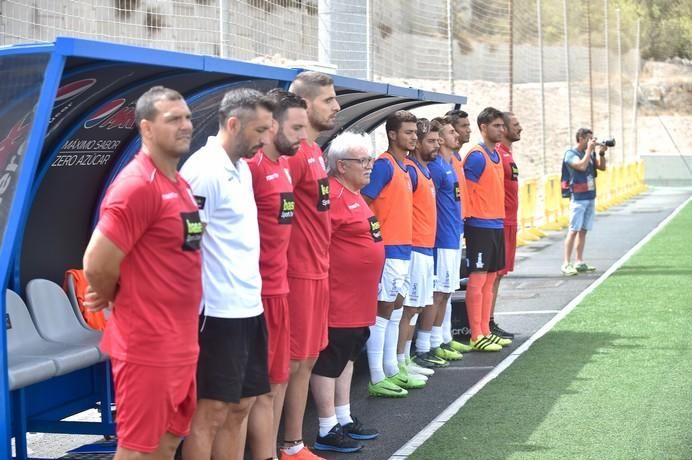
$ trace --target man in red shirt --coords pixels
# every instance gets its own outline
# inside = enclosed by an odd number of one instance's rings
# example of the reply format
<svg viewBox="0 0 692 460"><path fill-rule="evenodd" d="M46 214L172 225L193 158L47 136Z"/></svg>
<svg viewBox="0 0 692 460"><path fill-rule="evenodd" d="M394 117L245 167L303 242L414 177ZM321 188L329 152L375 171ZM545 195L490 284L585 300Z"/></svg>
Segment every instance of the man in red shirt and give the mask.
<svg viewBox="0 0 692 460"><path fill-rule="evenodd" d="M295 209L288 254L289 305L292 367L286 394L285 409L284 439L281 458L310 459L319 458L305 447L302 440L302 429L311 372L321 350L327 346L328 336L328 324L327 320L329 301L329 243L331 231L328 211L330 206L329 185L321 149L315 141L321 132L332 129L336 126L336 114L340 110L332 80L328 75L312 71L305 71L298 75L289 90L304 99L306 103L309 123L306 141L302 143L296 155L289 159L289 169L294 187Z"/></svg>
<svg viewBox="0 0 692 460"><path fill-rule="evenodd" d="M329 345L320 353L311 378L311 389L316 402L319 420L319 431L314 449L347 453L359 451L363 446L356 440L375 439L379 433L375 430L365 428L350 412L350 389L354 362L360 354L369 336L369 328L375 321L379 279L384 263L384 247L378 221L360 194L360 189L369 182L373 159L373 145L368 135L345 132L332 141L327 155L328 171L330 178L330 214L332 233L331 237L329 279L330 289L329 312Z"/></svg>
<svg viewBox="0 0 692 460"><path fill-rule="evenodd" d="M494 319L494 314L499 284L502 277L514 270L516 247L518 200L518 169L512 155L512 143L521 140L522 128L516 116L510 112L503 112L503 118L505 125L501 141L494 146L501 158L504 172L505 208L504 233L505 251L505 267L498 271L493 288L493 302L490 320L490 332L504 338L510 339L514 338L514 334L506 331L498 326Z"/></svg>
<svg viewBox="0 0 692 460"><path fill-rule="evenodd" d="M296 95L276 88L268 93L275 105L273 113L274 121L271 130L272 141L264 146L248 163L252 176L254 195L257 207L260 238L260 271L262 279L262 300L268 333L268 362L271 393L259 396L251 411L248 430L249 443L255 458L277 458L276 444L286 388L290 372L290 327L288 305L287 253L295 204L288 162L288 158L295 155L301 144L306 140L308 120L305 101Z"/></svg>
<svg viewBox="0 0 692 460"><path fill-rule="evenodd" d="M118 411L117 416L118 449L116 455L118 459L172 458L181 438L187 435L196 405L195 373L198 354L197 320L202 291L200 245L203 230L195 200L188 185L177 172L178 161L189 149L192 132L191 114L182 96L176 91L158 86L144 93L136 102L135 117L142 139L142 149L111 184L101 205L99 221L84 255L84 271L89 284L85 302L88 309L98 311L113 303L113 312L105 331L101 347L111 357Z"/></svg>

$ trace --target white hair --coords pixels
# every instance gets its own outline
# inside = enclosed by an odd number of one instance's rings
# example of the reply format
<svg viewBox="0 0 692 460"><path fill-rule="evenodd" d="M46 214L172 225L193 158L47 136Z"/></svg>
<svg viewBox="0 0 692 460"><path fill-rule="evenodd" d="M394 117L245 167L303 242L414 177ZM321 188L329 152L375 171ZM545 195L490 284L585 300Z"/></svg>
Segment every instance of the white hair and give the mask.
<svg viewBox="0 0 692 460"><path fill-rule="evenodd" d="M337 170L336 164L338 160L345 158L353 158L352 151L363 151L367 152L367 156L373 156L374 150L373 142L368 134L364 133L359 133L347 131L340 134L335 138L332 141L327 152L327 171L329 175L335 175Z"/></svg>

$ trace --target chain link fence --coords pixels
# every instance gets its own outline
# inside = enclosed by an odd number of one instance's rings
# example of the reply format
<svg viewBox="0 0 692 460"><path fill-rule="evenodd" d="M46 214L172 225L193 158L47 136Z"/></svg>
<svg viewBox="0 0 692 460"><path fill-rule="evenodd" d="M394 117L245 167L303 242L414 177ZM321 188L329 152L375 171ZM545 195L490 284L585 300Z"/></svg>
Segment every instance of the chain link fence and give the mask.
<svg viewBox="0 0 692 460"><path fill-rule="evenodd" d="M611 165L637 162L636 93L639 59L637 21L634 11L622 9L616 0L171 0L0 0L0 45L52 40L59 34L290 66L314 63L339 74L466 95L470 100L465 108L473 118L487 104L516 113L524 128L522 141L514 145L523 178L536 178L559 173L562 153L573 143L575 130L589 125L599 137L615 136L619 145L610 153Z"/></svg>

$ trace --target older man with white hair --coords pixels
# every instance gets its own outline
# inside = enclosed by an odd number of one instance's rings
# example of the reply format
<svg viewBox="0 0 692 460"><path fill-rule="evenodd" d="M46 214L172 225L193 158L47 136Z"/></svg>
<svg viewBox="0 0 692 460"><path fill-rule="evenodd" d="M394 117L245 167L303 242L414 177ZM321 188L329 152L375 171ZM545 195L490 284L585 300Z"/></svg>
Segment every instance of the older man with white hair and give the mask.
<svg viewBox="0 0 692 460"><path fill-rule="evenodd" d="M333 139L327 154L327 170L329 175L331 234L329 280L330 296L328 319L328 346L321 352L315 365L311 379L312 392L316 402L319 420L319 433L313 449L340 452L356 452L363 447L357 440L375 439L379 432L364 427L350 412L350 389L354 362L360 354L369 336L369 326L375 323L379 279L384 265L384 249L378 221L360 194L360 190L369 183L373 162L373 145L368 135L346 132Z"/></svg>

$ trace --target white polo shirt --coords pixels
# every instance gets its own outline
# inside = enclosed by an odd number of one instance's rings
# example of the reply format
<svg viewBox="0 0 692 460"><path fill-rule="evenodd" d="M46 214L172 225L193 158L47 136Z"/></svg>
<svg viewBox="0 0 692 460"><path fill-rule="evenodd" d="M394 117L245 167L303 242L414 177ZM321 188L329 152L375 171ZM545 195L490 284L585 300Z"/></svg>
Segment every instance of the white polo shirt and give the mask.
<svg viewBox="0 0 692 460"><path fill-rule="evenodd" d="M203 276L203 306L205 316L224 318L247 318L257 316L263 313L261 298L261 278L259 268L260 243L256 204L254 198L251 173L245 160L241 159L234 165L223 148L219 139L213 136L208 138L207 144L192 155L183 166L180 173L189 183L197 201L201 220L206 224L201 243Z"/></svg>

